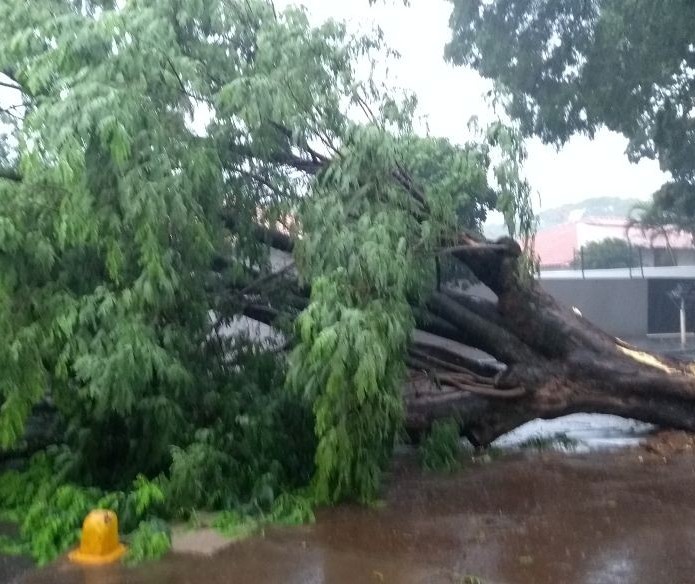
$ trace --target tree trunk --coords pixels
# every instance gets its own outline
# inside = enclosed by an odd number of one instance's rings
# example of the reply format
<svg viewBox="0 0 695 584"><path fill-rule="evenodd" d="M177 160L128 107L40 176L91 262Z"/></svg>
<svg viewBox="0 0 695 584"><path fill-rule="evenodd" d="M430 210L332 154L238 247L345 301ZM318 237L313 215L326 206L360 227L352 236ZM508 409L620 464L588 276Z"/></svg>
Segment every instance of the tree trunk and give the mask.
<svg viewBox="0 0 695 584"><path fill-rule="evenodd" d="M640 350L612 337L572 311L561 306L534 281L522 278L518 269L519 248L509 241L508 248L457 252L460 257L497 296L496 303L452 293L433 293L428 306L430 315L421 315L419 325L424 329L458 342L480 348L497 360L498 373L484 375L457 361L455 355L443 356L441 349L414 346L410 354L411 374L406 394L409 428L416 431L426 429L437 418L454 415L460 422L462 431L475 445L484 446L522 424L537 418L549 419L580 412L611 414L673 428L695 431L695 365L684 364Z"/></svg>

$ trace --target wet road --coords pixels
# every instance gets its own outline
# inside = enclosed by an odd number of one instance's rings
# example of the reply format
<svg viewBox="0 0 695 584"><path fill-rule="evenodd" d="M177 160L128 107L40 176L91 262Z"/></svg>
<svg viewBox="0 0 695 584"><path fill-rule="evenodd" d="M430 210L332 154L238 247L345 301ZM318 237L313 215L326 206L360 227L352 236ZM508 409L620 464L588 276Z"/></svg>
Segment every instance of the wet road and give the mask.
<svg viewBox="0 0 695 584"><path fill-rule="evenodd" d="M22 574L31 568L33 562L28 558L4 555L0 554L0 584L17 581ZM17 537L17 530L16 526L2 522L0 522L0 537Z"/></svg>
<svg viewBox="0 0 695 584"><path fill-rule="evenodd" d="M298 528L268 530L263 536L232 545L212 557L170 556L158 563L137 568L84 569L62 564L27 575L20 582L31 584L193 584L251 583L256 584L452 583L475 582L473 575L486 583L552 584L695 583L695 455L679 455L667 461L637 449L586 454L530 453L471 467L457 475L448 477L424 475L409 463L402 463L391 478L386 504L379 508L342 507L319 512L317 524Z"/></svg>

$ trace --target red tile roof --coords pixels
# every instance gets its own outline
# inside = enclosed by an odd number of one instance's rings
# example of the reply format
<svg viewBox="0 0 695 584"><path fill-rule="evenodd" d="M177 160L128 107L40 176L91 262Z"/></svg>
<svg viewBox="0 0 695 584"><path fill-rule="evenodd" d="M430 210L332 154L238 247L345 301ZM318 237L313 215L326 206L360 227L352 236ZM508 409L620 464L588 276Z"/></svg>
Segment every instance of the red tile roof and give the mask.
<svg viewBox="0 0 695 584"><path fill-rule="evenodd" d="M578 247L577 226L574 222L573 224L565 224L539 231L536 235L535 242L535 252L540 259L541 265L547 267L565 267L569 266L574 258L574 254Z"/></svg>

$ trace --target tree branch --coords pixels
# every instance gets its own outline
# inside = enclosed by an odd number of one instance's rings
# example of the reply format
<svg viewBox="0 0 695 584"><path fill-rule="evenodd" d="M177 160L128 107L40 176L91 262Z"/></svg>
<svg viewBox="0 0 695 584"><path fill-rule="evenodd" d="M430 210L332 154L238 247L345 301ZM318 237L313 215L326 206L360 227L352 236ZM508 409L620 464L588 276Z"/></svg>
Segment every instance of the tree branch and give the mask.
<svg viewBox="0 0 695 584"><path fill-rule="evenodd" d="M17 90L21 92L22 91L22 87L13 83L8 83L1 80L0 81L0 86L6 87L8 88Z"/></svg>
<svg viewBox="0 0 695 584"><path fill-rule="evenodd" d="M242 314L247 317L267 325L272 326L273 324L280 315L279 311L269 306L258 304L248 304L243 307Z"/></svg>
<svg viewBox="0 0 695 584"><path fill-rule="evenodd" d="M493 378L505 370L505 365L491 358L488 360L478 359L465 353L467 346L461 346L459 351L456 340L452 342L446 338L432 335L431 340L426 337L423 330L416 330L411 345L411 350L417 351L421 356L426 355L428 360L435 359L445 362L451 368L459 367L485 377Z"/></svg>
<svg viewBox="0 0 695 584"><path fill-rule="evenodd" d="M0 179L4 179L9 180L16 182L22 182L22 177L16 170L9 168L4 167L0 167Z"/></svg>
<svg viewBox="0 0 695 584"><path fill-rule="evenodd" d="M265 284L283 276L295 268L294 261L278 271L267 274L259 278L244 288L239 293L240 297L256 290Z"/></svg>
<svg viewBox="0 0 695 584"><path fill-rule="evenodd" d="M503 320L499 313L497 301L492 301L484 298L464 293L457 292L453 290L445 289L443 293L468 309L482 317L500 326L504 326Z"/></svg>
<svg viewBox="0 0 695 584"><path fill-rule="evenodd" d="M508 390L501 390L473 383L462 382L450 376L445 376L435 373L434 375L442 385L449 385L461 391L469 392L481 396L494 399L517 399L526 395L526 390L523 388L516 388Z"/></svg>
<svg viewBox="0 0 695 584"><path fill-rule="evenodd" d="M486 243L478 243L474 245L466 244L444 248L439 251L439 254L446 254L457 255L462 261L464 257L469 254L486 254L503 252L515 257L518 255L513 248L506 244L484 242Z"/></svg>
<svg viewBox="0 0 695 584"><path fill-rule="evenodd" d="M509 365L521 362L536 362L540 357L534 353L531 348L506 329L480 316L442 293L434 293L428 302L428 306L434 314L443 318L456 328L462 342L480 349Z"/></svg>
<svg viewBox="0 0 695 584"><path fill-rule="evenodd" d="M253 227L253 236L261 242L265 243L271 247L288 253L292 253L294 246L294 241L290 235L272 229L261 225L255 224ZM223 213L221 217L224 224L231 232L237 232L239 223L238 220L229 213Z"/></svg>

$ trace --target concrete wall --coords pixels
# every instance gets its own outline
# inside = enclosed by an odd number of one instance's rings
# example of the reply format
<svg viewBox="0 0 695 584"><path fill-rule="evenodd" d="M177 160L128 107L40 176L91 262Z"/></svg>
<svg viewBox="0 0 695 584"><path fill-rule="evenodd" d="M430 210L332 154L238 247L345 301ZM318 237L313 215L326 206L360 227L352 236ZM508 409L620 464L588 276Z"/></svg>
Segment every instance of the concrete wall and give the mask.
<svg viewBox="0 0 695 584"><path fill-rule="evenodd" d="M602 280L594 279L580 280L541 280L540 285L561 303L570 307L575 306L580 310L583 316L610 334L621 337L642 337L648 333L648 281L643 279L623 280Z"/></svg>
<svg viewBox="0 0 695 584"><path fill-rule="evenodd" d="M675 265L682 266L695 265L695 249L689 248L677 248L672 250L672 254L666 248L652 249L647 248L642 250L643 262L643 266L670 266L675 258Z"/></svg>
<svg viewBox="0 0 695 584"><path fill-rule="evenodd" d="M677 263L679 265L695 265L695 249L676 249L675 252Z"/></svg>

